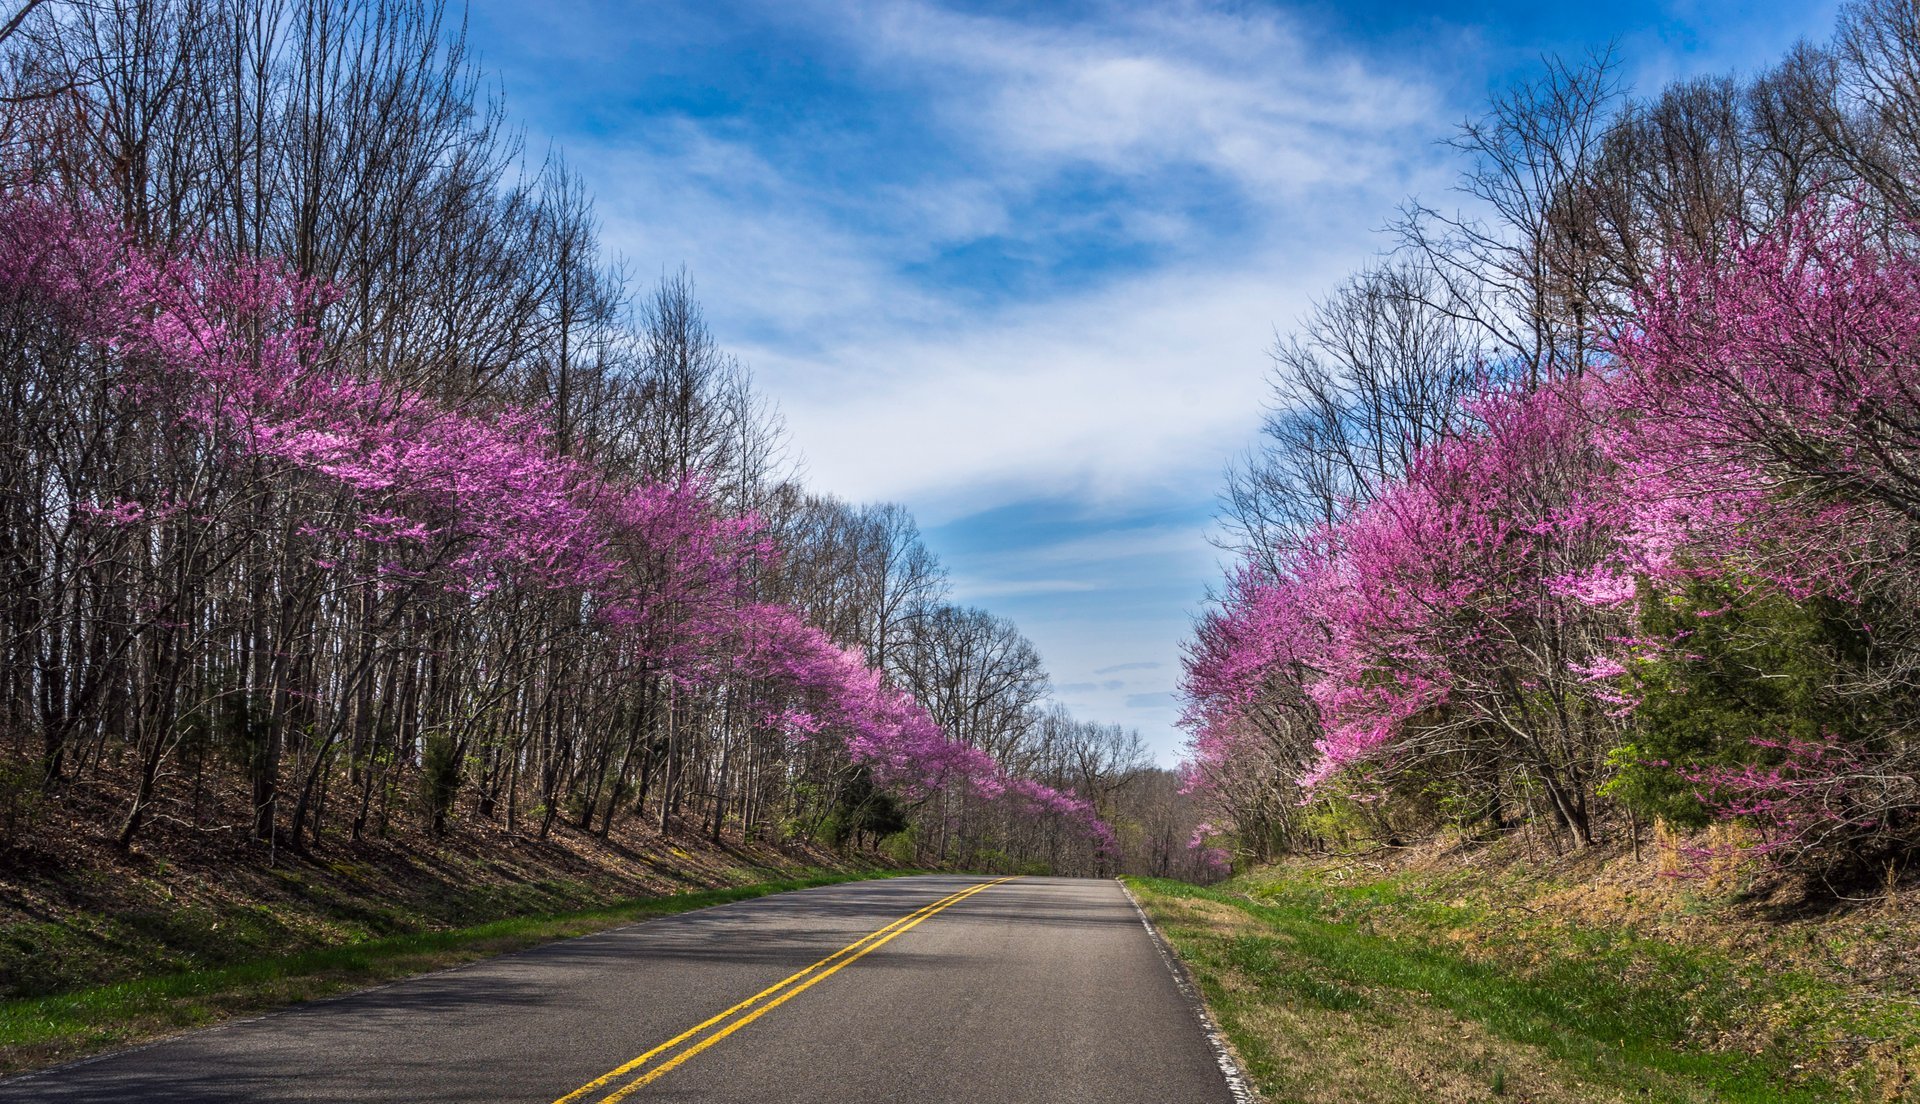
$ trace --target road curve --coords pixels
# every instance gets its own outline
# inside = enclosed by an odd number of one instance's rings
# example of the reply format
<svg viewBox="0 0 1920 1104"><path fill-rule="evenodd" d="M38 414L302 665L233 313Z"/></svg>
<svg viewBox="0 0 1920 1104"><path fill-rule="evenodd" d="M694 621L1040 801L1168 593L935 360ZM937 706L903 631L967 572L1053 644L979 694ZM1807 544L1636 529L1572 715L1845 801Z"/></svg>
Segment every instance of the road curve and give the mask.
<svg viewBox="0 0 1920 1104"><path fill-rule="evenodd" d="M934 1104L1228 1104L1233 1098L1199 1022L1124 892L1112 881L1024 878L980 886L994 879L942 875L845 884L772 896L646 922L227 1025L61 1069L0 1081L0 1102L186 1104L389 1102L465 1104L588 1104L601 1101L752 1102L814 1101Z"/></svg>

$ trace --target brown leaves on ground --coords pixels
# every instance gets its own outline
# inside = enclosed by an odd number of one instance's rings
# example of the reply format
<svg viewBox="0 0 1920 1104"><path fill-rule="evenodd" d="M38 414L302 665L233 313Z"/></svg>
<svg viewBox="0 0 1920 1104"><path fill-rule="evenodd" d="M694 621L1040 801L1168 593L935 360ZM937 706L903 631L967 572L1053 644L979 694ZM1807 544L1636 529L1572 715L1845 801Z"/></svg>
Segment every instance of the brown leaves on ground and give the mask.
<svg viewBox="0 0 1920 1104"><path fill-rule="evenodd" d="M0 947L0 999L40 995L158 973L220 966L263 956L321 949L383 936L464 927L510 916L588 910L635 898L776 879L847 862L819 848L729 838L716 844L691 834L663 837L637 818L621 817L609 839L579 831L557 819L547 840L537 839L528 825L510 834L502 820L466 815L438 839L397 815L383 831L377 818L358 842L349 838L343 815L328 819L320 845L304 856L251 839L243 827L246 794L214 789L197 817L160 819L132 853L120 851L105 828L127 801L123 787L97 781L42 814L0 851L0 928L10 936Z"/></svg>

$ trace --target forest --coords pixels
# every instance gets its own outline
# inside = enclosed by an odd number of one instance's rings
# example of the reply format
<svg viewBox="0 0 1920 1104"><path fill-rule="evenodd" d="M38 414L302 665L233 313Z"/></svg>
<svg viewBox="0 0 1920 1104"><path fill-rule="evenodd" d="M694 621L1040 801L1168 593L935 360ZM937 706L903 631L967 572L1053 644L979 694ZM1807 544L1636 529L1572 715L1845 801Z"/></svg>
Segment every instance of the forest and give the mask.
<svg viewBox="0 0 1920 1104"><path fill-rule="evenodd" d="M1798 875L1821 897L1901 882L1920 834L1920 583L1914 553L1920 494L1920 18L1909 3L1867 0L1848 6L1830 43L1801 45L1756 75L1703 77L1633 94L1612 51L1550 62L1536 78L1499 94L1450 139L1460 190L1392 212L1384 258L1333 289L1272 348L1271 403L1261 443L1231 475L1222 499L1237 563L1187 644L1188 784L1208 807L1207 843L1239 861L1437 838L1525 838L1537 854L1640 844L1652 832L1680 839L1680 876L1730 861Z"/></svg>
<svg viewBox="0 0 1920 1104"><path fill-rule="evenodd" d="M467 48L458 16L434 0L240 4L201 0L31 3L0 26L0 312L5 321L0 570L5 572L0 699L0 846L57 853L78 832L127 852L216 837L240 862L319 853L377 838L433 842L485 822L505 841L640 831L689 838L808 842L885 853L898 863L1073 872L1203 873L1187 842L1194 816L1172 773L1154 768L1137 732L1078 720L1051 702L1041 657L1008 619L952 601L945 570L901 505L853 505L804 484L775 403L706 325L692 277L671 258L617 259L604 250L592 198L559 152L532 150Z"/></svg>

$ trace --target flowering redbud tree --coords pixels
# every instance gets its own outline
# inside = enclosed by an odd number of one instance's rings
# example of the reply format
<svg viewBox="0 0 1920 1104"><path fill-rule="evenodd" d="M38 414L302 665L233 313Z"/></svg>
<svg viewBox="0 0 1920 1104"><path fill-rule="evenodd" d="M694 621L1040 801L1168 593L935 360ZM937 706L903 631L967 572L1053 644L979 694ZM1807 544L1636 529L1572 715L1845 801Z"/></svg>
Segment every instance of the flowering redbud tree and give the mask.
<svg viewBox="0 0 1920 1104"><path fill-rule="evenodd" d="M87 576L118 562L115 617L98 645L136 655L161 675L126 705L141 769L120 842L140 832L170 757L218 712L204 697L264 696L267 726L299 725L308 735L296 765L291 842L303 845L327 769L343 748L359 756L385 708L371 696L374 681L404 661L379 641L405 625L445 636L481 634L494 615L560 596L558 632L596 639L594 675L633 684L639 705L681 695L721 705L794 745L830 741L838 753L906 796L955 787L1024 815L1065 825L1105 850L1113 837L1086 801L1005 772L987 753L949 738L914 700L791 608L755 600L753 581L779 553L755 517L726 517L697 477L670 483L610 476L560 447L544 413L506 402L455 407L421 392L350 372L308 322L334 298L333 290L295 278L273 261L239 261L199 247L164 255L139 247L100 212L17 195L0 206L0 279L18 363L67 358L141 434L103 435L97 448L48 449L39 501L40 581L51 593L87 593ZM516 636L491 665L436 651L416 693L449 693L454 670L477 689L482 707L414 740L428 770L435 831L440 830L471 741L490 722L486 703L512 695L538 642ZM207 581L226 572L277 610L282 633L249 672L224 669ZM103 682L41 686L42 761L49 781L62 773L79 722L100 697L116 694L112 665L99 665ZM359 624L360 644L326 661L306 650L307 626L326 616ZM566 759L543 755L544 832L559 809ZM280 769L268 761L255 800L272 832ZM43 632L75 609L33 626Z"/></svg>
<svg viewBox="0 0 1920 1104"><path fill-rule="evenodd" d="M1920 267L1909 231L1875 224L1861 209L1810 207L1714 257L1674 253L1633 299L1630 312L1595 344L1607 359L1580 375L1485 393L1469 404L1473 430L1415 451L1403 474L1293 548L1255 550L1188 648L1189 781L1242 830L1267 831L1260 779L1289 783L1306 803L1336 788L1391 835L1391 809L1456 820L1471 810L1499 826L1514 808L1544 812L1577 844L1596 839L1604 798L1670 821L1736 818L1759 828L1757 851L1781 857L1859 850L1909 829L1920 798L1910 727L1920 596L1905 555L1915 536L1920 425Z"/></svg>

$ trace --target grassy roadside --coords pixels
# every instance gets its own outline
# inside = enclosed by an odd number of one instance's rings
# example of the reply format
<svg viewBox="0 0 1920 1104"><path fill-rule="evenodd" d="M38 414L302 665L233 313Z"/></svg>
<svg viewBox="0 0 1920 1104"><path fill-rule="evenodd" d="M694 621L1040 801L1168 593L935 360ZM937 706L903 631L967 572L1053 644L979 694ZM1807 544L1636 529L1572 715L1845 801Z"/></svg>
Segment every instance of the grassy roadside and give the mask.
<svg viewBox="0 0 1920 1104"><path fill-rule="evenodd" d="M1424 895L1390 879L1339 886L1310 871L1265 871L1208 889L1155 879L1128 879L1146 910L1188 964L1257 1087L1274 1104L1414 1104L1516 1100L1536 1104L1607 1102L1822 1104L1845 1100L1905 1100L1902 1084L1855 1078L1843 1085L1806 1063L1807 1035L1784 1032L1762 1039L1745 1029L1756 1016L1789 1005L1819 1010L1810 1019L1819 1022L1847 1003L1825 982L1790 970L1756 971L1696 947L1560 925L1490 941L1475 910ZM1844 1026L1895 1034L1915 1031L1914 1023L1864 1022Z"/></svg>
<svg viewBox="0 0 1920 1104"><path fill-rule="evenodd" d="M903 874L905 870L825 873L723 888L639 898L591 909L519 916L456 929L412 933L291 954L263 957L232 965L139 978L57 994L0 1002L0 1074L48 1065L240 1015L330 995L628 923L791 890Z"/></svg>

